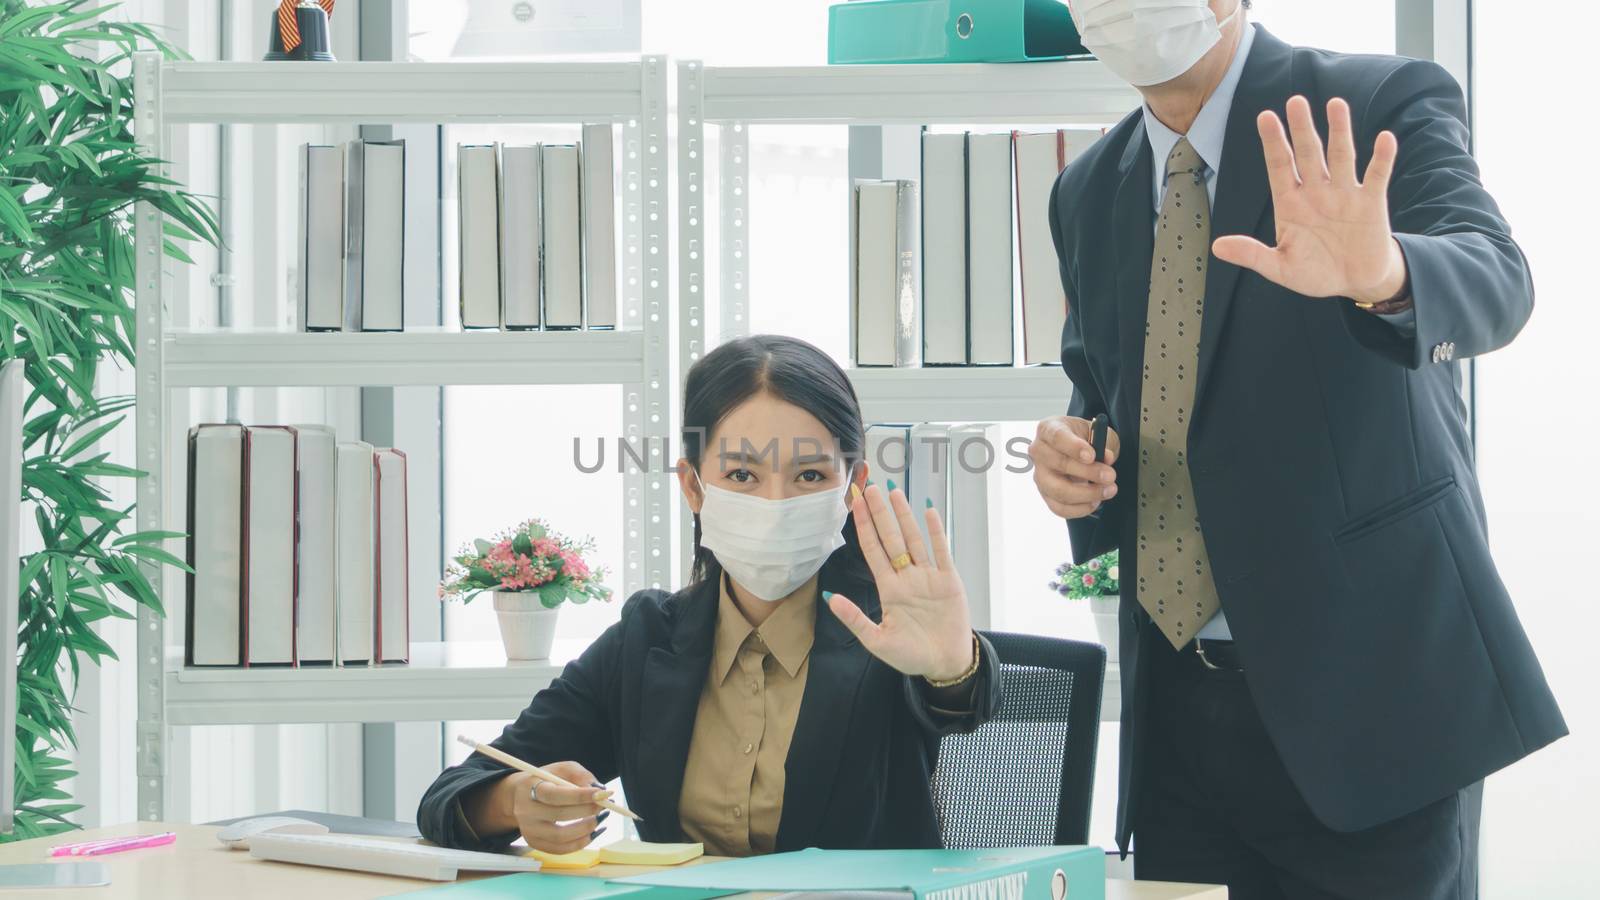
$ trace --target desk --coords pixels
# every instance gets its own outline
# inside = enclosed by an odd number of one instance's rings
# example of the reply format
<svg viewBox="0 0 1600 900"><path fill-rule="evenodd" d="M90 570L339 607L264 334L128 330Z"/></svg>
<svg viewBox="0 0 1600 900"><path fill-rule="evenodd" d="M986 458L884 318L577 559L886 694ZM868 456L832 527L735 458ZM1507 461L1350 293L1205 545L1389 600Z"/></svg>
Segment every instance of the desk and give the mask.
<svg viewBox="0 0 1600 900"><path fill-rule="evenodd" d="M363 900L424 889L434 882L256 860L245 851L228 850L215 839L216 826L138 823L0 845L0 864L46 862L49 847L62 843L126 835L175 831L178 839L170 846L99 856L112 873L109 888L0 892L0 900L127 900L151 898L229 898L233 900ZM1163 883L1110 880L1107 886L1107 900L1227 900L1226 888ZM602 865L583 874L612 877L649 871L648 867Z"/></svg>

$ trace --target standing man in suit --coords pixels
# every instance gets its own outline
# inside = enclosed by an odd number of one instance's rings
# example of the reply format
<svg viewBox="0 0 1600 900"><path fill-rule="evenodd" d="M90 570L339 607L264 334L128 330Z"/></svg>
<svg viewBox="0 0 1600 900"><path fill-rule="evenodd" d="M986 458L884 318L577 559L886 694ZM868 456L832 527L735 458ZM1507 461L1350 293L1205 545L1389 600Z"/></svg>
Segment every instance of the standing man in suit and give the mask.
<svg viewBox="0 0 1600 900"><path fill-rule="evenodd" d="M1122 549L1121 665L1124 688L1117 838L1141 878L1226 883L1233 898L1473 898L1483 777L1565 734L1566 727L1491 559L1461 384L1460 361L1508 344L1531 314L1529 269L1470 157L1461 89L1433 62L1293 48L1248 21L1247 0L1070 0L1084 44L1146 101L1064 171L1051 194L1051 223L1069 304L1061 362L1074 387L1069 414L1041 421L1032 451L1039 493L1068 523L1075 559ZM1113 430L1104 459L1093 460L1087 421L1105 413Z"/></svg>

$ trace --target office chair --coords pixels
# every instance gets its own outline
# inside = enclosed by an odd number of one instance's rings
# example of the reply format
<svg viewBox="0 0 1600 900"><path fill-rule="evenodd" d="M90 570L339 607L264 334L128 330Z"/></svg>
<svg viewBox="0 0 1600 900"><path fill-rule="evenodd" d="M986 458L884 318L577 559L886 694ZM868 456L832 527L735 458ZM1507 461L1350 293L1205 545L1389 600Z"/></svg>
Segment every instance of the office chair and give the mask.
<svg viewBox="0 0 1600 900"><path fill-rule="evenodd" d="M944 736L931 785L944 843L949 848L971 848L1087 844L1106 655L1099 644L1020 634L984 632L998 653L1005 694L999 714L972 733Z"/></svg>

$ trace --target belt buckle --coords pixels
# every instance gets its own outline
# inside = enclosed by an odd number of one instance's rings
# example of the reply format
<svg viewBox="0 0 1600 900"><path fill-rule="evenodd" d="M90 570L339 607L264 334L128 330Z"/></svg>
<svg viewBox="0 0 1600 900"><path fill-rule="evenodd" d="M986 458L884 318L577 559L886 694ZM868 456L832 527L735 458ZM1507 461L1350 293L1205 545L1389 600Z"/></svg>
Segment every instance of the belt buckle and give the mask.
<svg viewBox="0 0 1600 900"><path fill-rule="evenodd" d="M1216 665L1209 660L1205 653L1203 646L1203 639L1195 638L1194 643L1196 654L1206 668L1215 671L1242 671L1236 667L1228 667Z"/></svg>

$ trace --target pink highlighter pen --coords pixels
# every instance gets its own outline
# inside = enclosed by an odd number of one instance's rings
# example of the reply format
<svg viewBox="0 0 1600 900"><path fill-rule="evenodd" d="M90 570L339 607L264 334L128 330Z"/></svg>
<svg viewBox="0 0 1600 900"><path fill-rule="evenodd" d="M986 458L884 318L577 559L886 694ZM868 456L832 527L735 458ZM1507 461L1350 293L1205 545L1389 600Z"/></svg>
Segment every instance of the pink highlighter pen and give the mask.
<svg viewBox="0 0 1600 900"><path fill-rule="evenodd" d="M175 832L165 832L160 834L139 835L57 846L51 850L50 857L73 856L91 856L166 845L174 842L176 838Z"/></svg>

